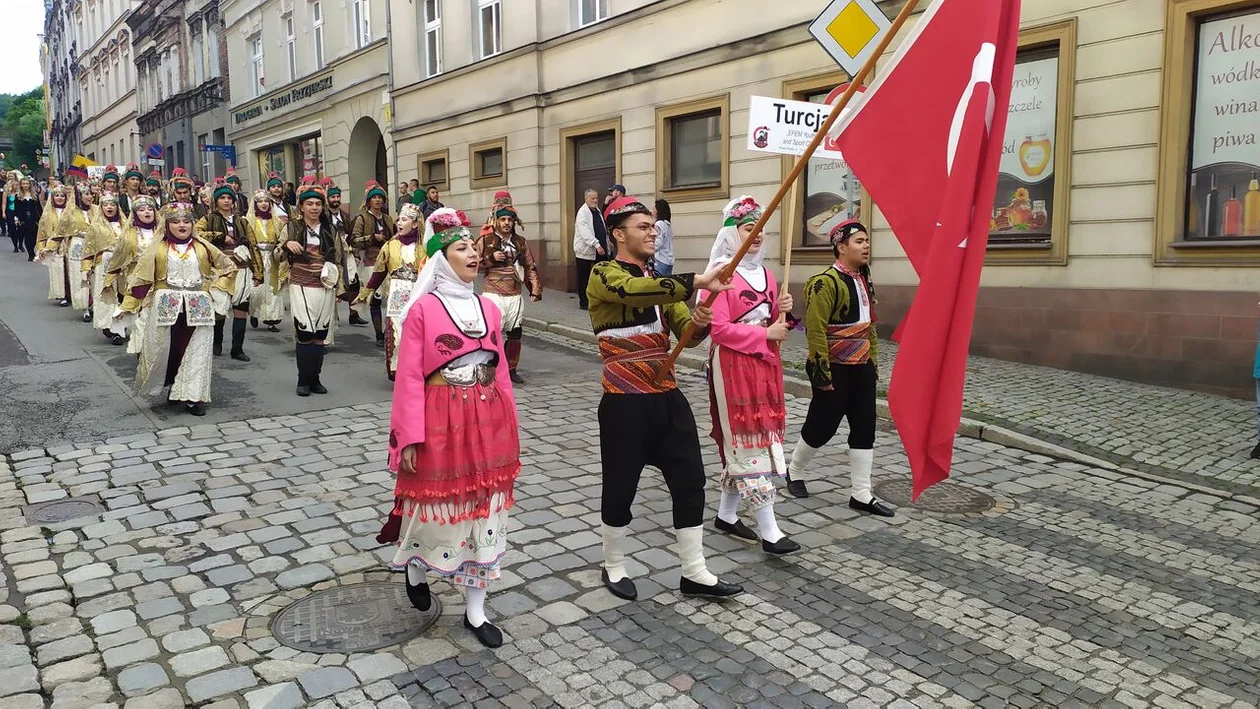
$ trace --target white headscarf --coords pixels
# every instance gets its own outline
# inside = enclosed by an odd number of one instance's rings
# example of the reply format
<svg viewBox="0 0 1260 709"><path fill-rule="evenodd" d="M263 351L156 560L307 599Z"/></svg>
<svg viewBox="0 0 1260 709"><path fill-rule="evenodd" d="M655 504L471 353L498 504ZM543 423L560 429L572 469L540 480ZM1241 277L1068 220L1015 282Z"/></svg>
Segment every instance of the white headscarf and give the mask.
<svg viewBox="0 0 1260 709"><path fill-rule="evenodd" d="M465 334L486 333L487 327L473 283L463 281L453 270L443 250L437 250L427 261L421 271L400 316L400 320L405 321L410 310L420 298L429 293L436 293L452 311ZM417 248L425 248L434 231L432 221L436 217L443 217L457 214L456 209L442 208L433 212L425 222L424 234ZM473 323L466 329L462 326Z"/></svg>
<svg viewBox="0 0 1260 709"><path fill-rule="evenodd" d="M738 227L738 217L735 224L731 226L724 226L718 231L705 272L724 264L730 263L743 242ZM762 209L751 196L744 195L730 201L723 210L723 222L730 221L738 210L741 218L748 214L750 204L758 213ZM764 248L755 253L746 254L736 268L743 272L759 272L764 256Z"/></svg>

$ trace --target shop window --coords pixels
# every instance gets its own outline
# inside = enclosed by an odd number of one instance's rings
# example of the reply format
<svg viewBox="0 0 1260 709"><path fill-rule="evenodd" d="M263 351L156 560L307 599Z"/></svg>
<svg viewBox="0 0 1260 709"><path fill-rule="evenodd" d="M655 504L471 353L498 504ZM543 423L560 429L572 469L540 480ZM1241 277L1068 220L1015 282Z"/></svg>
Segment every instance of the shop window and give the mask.
<svg viewBox="0 0 1260 709"><path fill-rule="evenodd" d="M441 0L422 0L423 8L425 64L426 77L432 77L441 73L443 69L442 52Z"/></svg>
<svg viewBox="0 0 1260 709"><path fill-rule="evenodd" d="M507 185L506 170L506 137L496 140L470 145L470 185L472 189L484 189L503 186Z"/></svg>
<svg viewBox="0 0 1260 709"><path fill-rule="evenodd" d="M1021 30L1014 74L997 189L991 214L987 262L994 264L1066 264L1070 187L1072 104L1074 87L1075 20Z"/></svg>
<svg viewBox="0 0 1260 709"><path fill-rule="evenodd" d="M478 49L480 58L486 58L498 54L501 50L501 10L499 0L477 0Z"/></svg>
<svg viewBox="0 0 1260 709"><path fill-rule="evenodd" d="M448 171L448 151L444 150L439 152L422 155L418 157L418 176L422 187L435 186L444 194L449 188Z"/></svg>
<svg viewBox="0 0 1260 709"><path fill-rule="evenodd" d="M728 176L729 154L729 96L722 96L656 109L656 128L657 182L672 201L681 201L725 198L729 195Z"/></svg>
<svg viewBox="0 0 1260 709"><path fill-rule="evenodd" d="M1155 240L1156 264L1260 265L1260 84L1252 79L1260 60L1260 11L1251 0L1171 0L1167 6Z"/></svg>

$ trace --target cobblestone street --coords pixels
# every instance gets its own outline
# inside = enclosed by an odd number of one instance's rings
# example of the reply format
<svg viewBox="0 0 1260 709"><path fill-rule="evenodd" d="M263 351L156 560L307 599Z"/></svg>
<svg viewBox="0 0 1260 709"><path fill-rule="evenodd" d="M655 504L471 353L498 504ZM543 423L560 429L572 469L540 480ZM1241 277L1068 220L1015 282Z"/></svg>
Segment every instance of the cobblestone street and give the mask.
<svg viewBox="0 0 1260 709"><path fill-rule="evenodd" d="M517 388L525 455L503 581L492 587L488 611L510 637L502 649L485 651L461 625L462 599L447 583L434 584L444 612L431 629L406 603L400 579L381 570L389 551L373 541L389 503L393 480L384 463L387 401L302 415L266 417L16 452L0 464L0 540L5 588L0 593L0 709L113 707L594 706L1142 706L1181 707L1254 706L1260 693L1260 537L1255 508L1237 501L964 438L958 439L953 483L935 488L913 508L903 499L909 469L894 435L881 432L876 447L876 492L899 507L892 521L860 516L846 508L842 444L815 465L811 499L780 498L780 523L806 550L778 559L711 531L706 534L710 569L742 582L749 592L723 605L680 598L667 492L658 474L646 473L636 508L629 567L641 599L629 604L608 595L599 582L599 472L594 413L599 396L598 365L585 346L561 350L562 337L530 333L521 370L529 383ZM702 376L690 370L680 377L703 432L709 427ZM789 432L793 441L807 401L789 402ZM82 503L51 510L33 506L67 499ZM708 444L705 461L716 480L717 458ZM531 369L544 351L555 365ZM320 592L332 591L343 605L330 606Z"/></svg>

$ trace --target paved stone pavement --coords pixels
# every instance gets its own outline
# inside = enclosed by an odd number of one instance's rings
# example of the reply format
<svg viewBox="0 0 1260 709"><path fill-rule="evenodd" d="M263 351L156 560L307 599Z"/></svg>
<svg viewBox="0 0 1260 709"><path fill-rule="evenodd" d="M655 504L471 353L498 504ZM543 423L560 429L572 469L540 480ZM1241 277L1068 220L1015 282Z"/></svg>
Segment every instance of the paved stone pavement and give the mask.
<svg viewBox="0 0 1260 709"><path fill-rule="evenodd" d="M644 475L629 553L642 600L624 604L599 587L598 451L592 443L599 390L596 362L583 348L556 353L556 334L529 339L522 368L530 382L518 390L525 457L503 579L493 587L488 609L510 637L496 652L481 648L460 624L461 598L447 583L434 584L446 614L420 638L370 653L316 654L279 645L268 625L286 605L315 591L375 580L402 581L380 569L388 550L373 541L392 489L384 449L388 402L190 427L13 453L0 463L0 709L114 707L603 706L731 707L1254 706L1260 693L1260 535L1255 508L1230 500L967 439L957 442L957 485L995 498L988 511L952 515L904 506L891 521L858 516L846 508L841 445L819 459L813 498L780 502L781 526L805 546L803 553L779 559L712 532L705 538L712 570L745 583L749 593L722 605L680 598L667 493L657 474ZM27 524L22 506L71 497L95 497L107 508L101 514L59 523ZM876 483L903 482L908 467L893 435L879 433ZM691 371L680 377L703 431L709 426L701 376ZM790 426L798 427L807 402L791 399ZM546 349L558 364L550 374L536 371ZM716 457L706 445L706 462L716 478Z"/></svg>
<svg viewBox="0 0 1260 709"><path fill-rule="evenodd" d="M1260 499L1260 462L1247 456L1258 440L1256 402L975 356L969 362L964 397L964 417L995 425L1132 469ZM575 296L553 293L540 302L527 305L526 315L536 330L545 323L570 326L590 333L587 314L577 309ZM804 380L805 340L802 332L791 337L784 348L787 372ZM880 343L880 396L885 395L898 344L883 339Z"/></svg>

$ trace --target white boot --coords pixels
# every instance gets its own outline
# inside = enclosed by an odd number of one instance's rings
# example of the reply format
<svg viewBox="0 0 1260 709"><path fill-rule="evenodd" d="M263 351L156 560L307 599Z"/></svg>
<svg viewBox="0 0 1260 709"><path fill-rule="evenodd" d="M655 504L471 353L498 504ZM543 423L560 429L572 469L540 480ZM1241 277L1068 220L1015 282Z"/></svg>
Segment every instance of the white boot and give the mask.
<svg viewBox="0 0 1260 709"><path fill-rule="evenodd" d="M735 524L738 520L738 509L741 499L741 495L737 492L731 492L723 491L721 494L717 516L721 520L730 524Z"/></svg>
<svg viewBox="0 0 1260 709"><path fill-rule="evenodd" d="M804 482L809 479L806 471L810 463L821 449L811 447L802 439L800 439L794 449L791 458L791 463L789 469L789 474L793 481L799 481Z"/></svg>
<svg viewBox="0 0 1260 709"><path fill-rule="evenodd" d="M871 479L873 463L873 449L849 449L850 465L851 497L861 503L870 503L874 498L871 489Z"/></svg>
<svg viewBox="0 0 1260 709"><path fill-rule="evenodd" d="M773 544L781 539L785 536L778 526L773 504L769 504L756 511L757 528L759 535L763 541Z"/></svg>
<svg viewBox="0 0 1260 709"><path fill-rule="evenodd" d="M703 526L676 529L679 559L681 563L682 577L704 586L712 586L718 583L718 578L707 570L702 544Z"/></svg>
<svg viewBox="0 0 1260 709"><path fill-rule="evenodd" d="M625 567L625 542L627 535L628 527L614 527L604 524L602 528L604 567L610 581L615 583L628 577Z"/></svg>

